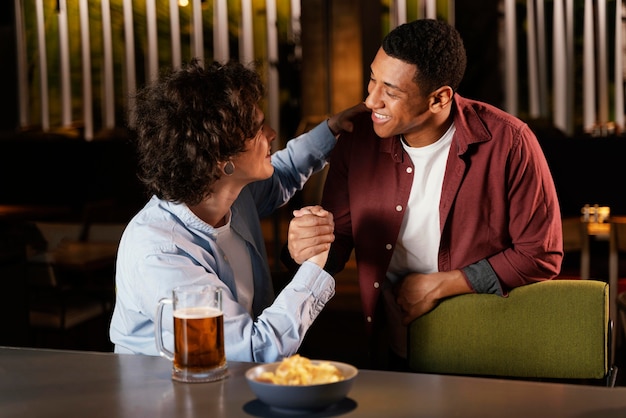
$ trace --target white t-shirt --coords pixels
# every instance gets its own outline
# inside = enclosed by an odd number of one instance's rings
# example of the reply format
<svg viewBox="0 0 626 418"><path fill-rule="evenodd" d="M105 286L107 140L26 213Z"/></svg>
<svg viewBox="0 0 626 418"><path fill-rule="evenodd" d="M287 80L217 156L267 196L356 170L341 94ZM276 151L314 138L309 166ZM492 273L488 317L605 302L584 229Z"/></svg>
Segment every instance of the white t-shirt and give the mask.
<svg viewBox="0 0 626 418"><path fill-rule="evenodd" d="M453 123L443 136L433 144L423 147L414 148L402 142L404 148L414 164L414 177L405 213L392 258L387 273L387 281L383 287L384 304L388 319L388 328L391 334L391 348L398 355L406 358L406 327L401 325L401 311L392 292L392 284L411 272L430 273L438 271L438 252L441 235L440 229L439 206L447 159L455 130Z"/></svg>
<svg viewBox="0 0 626 418"><path fill-rule="evenodd" d="M248 252L246 244L242 237L230 228L231 214L229 210L226 224L216 229L217 233L217 243L223 252L226 260L230 265L233 270L237 291L237 298L239 303L252 315L252 305L254 293L253 277L250 256Z"/></svg>

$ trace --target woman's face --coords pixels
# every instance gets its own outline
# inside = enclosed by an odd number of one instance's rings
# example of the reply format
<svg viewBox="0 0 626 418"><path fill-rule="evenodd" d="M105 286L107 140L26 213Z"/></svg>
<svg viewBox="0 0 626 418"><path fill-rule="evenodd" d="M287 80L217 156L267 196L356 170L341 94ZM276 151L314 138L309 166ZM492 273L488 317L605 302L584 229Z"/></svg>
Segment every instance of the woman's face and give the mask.
<svg viewBox="0 0 626 418"><path fill-rule="evenodd" d="M276 137L276 133L273 128L266 124L264 114L260 108L256 106L255 118L258 129L254 137L246 141L246 147L244 151L232 159L235 166L235 171L234 176L244 179L247 183L266 179L272 176L274 168L271 164L270 154L271 152L271 143Z"/></svg>

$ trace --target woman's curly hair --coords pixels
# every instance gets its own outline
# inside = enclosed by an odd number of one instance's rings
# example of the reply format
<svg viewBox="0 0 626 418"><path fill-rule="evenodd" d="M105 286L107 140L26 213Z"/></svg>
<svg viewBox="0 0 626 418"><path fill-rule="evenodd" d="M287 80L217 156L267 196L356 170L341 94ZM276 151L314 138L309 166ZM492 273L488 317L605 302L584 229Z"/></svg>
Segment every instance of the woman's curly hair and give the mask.
<svg viewBox="0 0 626 418"><path fill-rule="evenodd" d="M385 53L391 57L399 59L410 64L414 64L417 68L415 81L425 96L443 86L449 86L456 91L464 75L467 59L463 42L457 30L446 22L433 19L419 19L414 21L398 26L383 39L382 46Z"/></svg>
<svg viewBox="0 0 626 418"><path fill-rule="evenodd" d="M139 177L150 193L166 200L194 205L212 193L212 187L222 173L218 164L244 151L246 139L254 137L259 126L255 118L255 106L261 101L264 91L259 75L242 64L232 61L225 64L214 62L203 68L197 58L180 68L162 75L159 80L138 91L136 98L134 129L136 134L139 165Z"/></svg>

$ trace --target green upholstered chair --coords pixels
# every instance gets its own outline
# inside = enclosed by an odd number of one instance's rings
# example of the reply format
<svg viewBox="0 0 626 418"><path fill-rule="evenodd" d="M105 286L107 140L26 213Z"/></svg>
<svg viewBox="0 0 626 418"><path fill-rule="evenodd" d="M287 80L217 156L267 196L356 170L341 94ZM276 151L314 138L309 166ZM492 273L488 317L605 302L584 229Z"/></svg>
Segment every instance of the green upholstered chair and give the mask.
<svg viewBox="0 0 626 418"><path fill-rule="evenodd" d="M443 300L435 309L412 322L409 327L409 367L415 372L516 378L547 381L571 381L594 384L601 383L612 387L615 383L616 369L612 363L610 354L612 326L609 316L608 283L592 280L551 280L532 284L513 289L507 297L488 294L466 294Z"/></svg>

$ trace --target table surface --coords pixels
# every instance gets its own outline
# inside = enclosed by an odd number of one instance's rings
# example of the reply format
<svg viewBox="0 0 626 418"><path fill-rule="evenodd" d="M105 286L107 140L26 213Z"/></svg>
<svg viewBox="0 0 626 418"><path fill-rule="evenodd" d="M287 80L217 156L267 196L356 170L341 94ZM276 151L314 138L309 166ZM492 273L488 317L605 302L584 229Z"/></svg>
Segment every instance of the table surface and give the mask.
<svg viewBox="0 0 626 418"><path fill-rule="evenodd" d="M610 232L610 223L595 223L591 222L587 224L588 226L588 235L595 236L599 238L608 240Z"/></svg>
<svg viewBox="0 0 626 418"><path fill-rule="evenodd" d="M35 263L48 263L63 269L87 272L114 265L117 254L118 244L113 242L75 241L64 241L58 247L53 250L30 257L28 262Z"/></svg>
<svg viewBox="0 0 626 418"><path fill-rule="evenodd" d="M71 211L69 207L59 206L26 205L14 205L0 204L0 220L20 220L43 219L51 218L69 215Z"/></svg>
<svg viewBox="0 0 626 418"><path fill-rule="evenodd" d="M177 383L171 380L171 363L159 357L105 353L32 349L0 347L0 416L5 417L129 417L285 417L257 400L245 381L244 372L255 364L229 362L229 377L219 382L196 384ZM496 379L360 370L347 398L324 411L298 416L319 417L481 417L513 418L566 417L589 418L626 417L626 387L611 388L568 384L541 383Z"/></svg>

